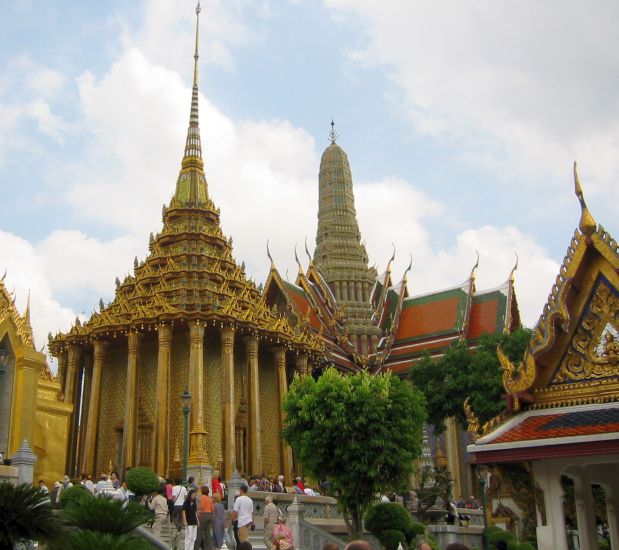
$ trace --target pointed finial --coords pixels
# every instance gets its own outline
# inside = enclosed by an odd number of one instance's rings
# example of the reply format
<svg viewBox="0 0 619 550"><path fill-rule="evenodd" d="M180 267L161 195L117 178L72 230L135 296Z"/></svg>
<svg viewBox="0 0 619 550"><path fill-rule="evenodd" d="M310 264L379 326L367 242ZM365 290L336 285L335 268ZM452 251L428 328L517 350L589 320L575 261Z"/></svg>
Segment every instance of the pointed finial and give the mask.
<svg viewBox="0 0 619 550"><path fill-rule="evenodd" d="M269 240L267 239L266 247L267 251L267 256L269 259L271 263L271 269L275 269L275 264L270 252L269 244Z"/></svg>
<svg viewBox="0 0 619 550"><path fill-rule="evenodd" d="M577 171L577 163L575 160L573 167L575 187L575 193L581 205L581 216L579 224L579 230L585 235L590 237L596 229L596 223L593 217L590 213L585 202Z"/></svg>
<svg viewBox="0 0 619 550"><path fill-rule="evenodd" d="M7 274L7 268L5 268L5 271L3 275L0 279L0 283L2 283L3 284Z"/></svg>
<svg viewBox="0 0 619 550"><path fill-rule="evenodd" d="M389 261L388 262L387 268L387 272L391 272L392 266L392 264L395 258L396 252L396 247L394 243L392 243L393 251L392 255Z"/></svg>
<svg viewBox="0 0 619 550"><path fill-rule="evenodd" d="M515 264L510 273L510 275L509 279L511 283L513 283L516 270L518 269L519 258L517 253L515 253L515 257L516 259Z"/></svg>
<svg viewBox="0 0 619 550"><path fill-rule="evenodd" d="M24 319L26 323L30 326L30 317L31 297L31 292L29 288L28 293L26 309L24 313Z"/></svg>
<svg viewBox="0 0 619 550"><path fill-rule="evenodd" d="M407 282L407 276L412 267L413 259L412 254L409 253L410 261L408 266L404 274L404 282Z"/></svg>
<svg viewBox="0 0 619 550"><path fill-rule="evenodd" d="M307 241L307 237L306 235L304 243L305 245L305 250L306 254L308 257L310 266L314 265L313 264L313 260L309 251Z"/></svg>
<svg viewBox="0 0 619 550"><path fill-rule="evenodd" d="M477 249L475 250L476 254L476 262L471 271L470 278L472 281L474 286L475 277L475 273L479 266L479 264L480 256L478 251Z"/></svg>
<svg viewBox="0 0 619 550"><path fill-rule="evenodd" d="M295 260L298 266L299 273L302 274L303 272L303 270L300 261L298 257L297 250L297 245L295 244L294 252Z"/></svg>
<svg viewBox="0 0 619 550"><path fill-rule="evenodd" d="M331 126L331 130L329 136L330 139L332 144L335 144L337 139L339 136L334 129L335 125L333 118L332 117Z"/></svg>

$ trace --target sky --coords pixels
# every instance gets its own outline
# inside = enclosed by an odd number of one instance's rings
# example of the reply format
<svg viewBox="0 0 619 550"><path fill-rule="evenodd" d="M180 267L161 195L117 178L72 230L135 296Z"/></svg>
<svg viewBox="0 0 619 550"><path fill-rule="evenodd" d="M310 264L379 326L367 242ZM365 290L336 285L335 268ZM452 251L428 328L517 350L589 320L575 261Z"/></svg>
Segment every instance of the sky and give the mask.
<svg viewBox="0 0 619 550"><path fill-rule="evenodd" d="M200 122L209 193L220 210L224 233L233 237L235 256L258 283L268 274L267 238L279 272L295 278L294 247L315 246L319 162L328 141L331 118L351 164L359 224L372 263L383 271L395 245L394 279L398 279L413 256L408 292L414 295L457 285L467 279L479 251L478 290L496 287L506 281L518 255L516 290L523 323L535 325L581 214L573 189L572 163L577 160L587 203L596 220L618 238L619 162L619 2L601 0L595 4L574 1L388 0L203 0L200 22ZM39 348L49 333L68 329L76 317L88 318L100 299L112 300L117 276L122 279L147 252L149 234L161 229L161 208L173 195L189 116L195 20L194 0L85 1L0 0L0 271L8 270L5 283L23 310L30 291L32 323Z"/></svg>

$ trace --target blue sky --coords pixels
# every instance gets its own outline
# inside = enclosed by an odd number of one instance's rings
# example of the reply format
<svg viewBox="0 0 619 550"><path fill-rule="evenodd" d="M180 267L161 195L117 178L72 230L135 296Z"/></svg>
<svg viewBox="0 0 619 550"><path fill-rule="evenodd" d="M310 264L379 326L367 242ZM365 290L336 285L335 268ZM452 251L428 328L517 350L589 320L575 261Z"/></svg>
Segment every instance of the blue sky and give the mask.
<svg viewBox="0 0 619 550"><path fill-rule="evenodd" d="M293 246L314 242L319 158L327 142L331 116L351 162L360 224L371 259L381 269L397 244L396 270L404 270L410 252L415 260L408 290L415 294L458 284L466 278L480 250L479 288L488 288L504 282L519 253L517 290L525 323L535 323L579 218L579 206L573 194L572 161L576 158L591 213L616 237L619 233L616 210L619 193L619 104L618 99L619 39L612 25L619 9L613 2L599 2L595 14L582 2L460 2L430 3L413 0L297 0L293 1L207 0L202 3L200 76L201 124L209 190L222 211L223 230L234 237L236 255L258 282L264 280L269 265L263 248L268 237L279 269L295 277ZM66 329L76 314L87 315L100 299L111 300L115 278L128 272L135 256L144 257L149 232L159 230L161 206L173 193L189 111L194 15L194 0L127 2L41 2L0 2L0 268L8 267L7 283L23 306L28 289L32 291L33 321L40 344L48 330Z"/></svg>

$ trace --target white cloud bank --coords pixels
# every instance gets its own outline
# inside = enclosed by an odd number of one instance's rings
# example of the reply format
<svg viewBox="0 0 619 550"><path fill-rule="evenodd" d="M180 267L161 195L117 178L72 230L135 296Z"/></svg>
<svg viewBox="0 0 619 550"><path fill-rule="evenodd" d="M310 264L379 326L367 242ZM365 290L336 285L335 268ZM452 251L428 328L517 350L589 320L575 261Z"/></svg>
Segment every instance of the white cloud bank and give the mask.
<svg viewBox="0 0 619 550"><path fill-rule="evenodd" d="M8 283L15 285L23 301L29 288L32 292L32 318L39 346L49 330L66 329L77 313L62 305L60 300L82 301L76 312L88 315L100 297L111 299L115 278L132 269L132 256L145 257L149 233L161 229L160 207L172 196L181 159L189 113L190 89L177 72L155 62L135 41L118 56L106 74L99 79L87 72L78 79L80 119L72 128L89 143L89 152L74 164L65 166L66 200L84 220L108 225L118 237L100 240L78 231L57 230L35 245L8 233L0 233L1 263L9 267ZM234 238L235 254L257 281L264 281L268 267L265 250L267 238L281 273L296 276L293 249L297 243L300 257L306 236L312 250L316 229L318 153L314 141L306 131L283 120L255 120L233 121L202 96L200 110L204 153L209 192L221 210L223 230ZM534 240L514 227L470 227L460 232L450 246L436 250L426 223L455 216L410 183L394 176L375 182L356 182L358 220L372 260L381 270L391 253L391 242L399 249L395 275L408 263L408 251L414 255L414 269L408 280L412 294L444 288L466 279L474 262L476 248L481 253L478 288L494 287L506 279L514 262L514 251L520 255L520 268L517 280L520 306L526 323L535 323L558 267ZM370 14L369 4L360 3Z"/></svg>
<svg viewBox="0 0 619 550"><path fill-rule="evenodd" d="M619 34L615 29L619 16L619 3L611 1L596 2L595 9L587 2L565 2L561 0L516 2L471 0L448 0L444 2L425 2L421 0L324 0L336 16L349 23L353 13L367 34L367 43L363 49L350 52L351 59L358 63L385 66L391 77L404 91L407 103L403 109L410 117L415 131L455 145L471 164L485 167L499 179L543 182L564 174L574 159L578 159L592 192L609 193L617 200L619 192L619 104L616 100L616 75L619 68Z"/></svg>

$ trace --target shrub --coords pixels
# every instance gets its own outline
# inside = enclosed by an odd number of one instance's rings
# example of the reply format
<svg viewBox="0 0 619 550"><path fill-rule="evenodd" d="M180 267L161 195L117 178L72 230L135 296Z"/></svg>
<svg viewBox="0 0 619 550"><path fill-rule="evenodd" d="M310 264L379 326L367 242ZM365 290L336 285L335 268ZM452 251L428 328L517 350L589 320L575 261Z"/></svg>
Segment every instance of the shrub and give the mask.
<svg viewBox="0 0 619 550"><path fill-rule="evenodd" d="M67 507L72 504L76 504L80 502L84 499L93 497L92 493L85 487L80 484L77 484L62 490L60 494L60 502L63 507Z"/></svg>
<svg viewBox="0 0 619 550"><path fill-rule="evenodd" d="M521 542L518 546L518 550L535 550L535 548L532 543L526 542ZM602 550L602 548L600 545L600 550Z"/></svg>
<svg viewBox="0 0 619 550"><path fill-rule="evenodd" d="M160 482L158 477L153 470L143 467L135 467L127 472L126 479L128 488L138 496L146 495L157 491L160 486Z"/></svg>
<svg viewBox="0 0 619 550"><path fill-rule="evenodd" d="M399 543L406 543L406 537L405 533L399 530L395 529L383 529L378 536L378 538L382 545L385 546L386 550L397 550Z"/></svg>
<svg viewBox="0 0 619 550"><path fill-rule="evenodd" d="M407 537L407 540L411 540L418 535L423 535L425 532L425 527L422 523L412 522L409 528L405 533Z"/></svg>
<svg viewBox="0 0 619 550"><path fill-rule="evenodd" d="M38 488L28 484L14 486L7 482L0 482L0 548L13 548L16 543L23 540L50 540L58 531L58 523L53 517L48 495L41 492Z"/></svg>
<svg viewBox="0 0 619 550"><path fill-rule="evenodd" d="M144 539L125 534L120 536L109 534L104 534L99 532L86 530L74 533L68 539L63 547L68 550L149 550L153 547Z"/></svg>
<svg viewBox="0 0 619 550"><path fill-rule="evenodd" d="M504 541L508 543L514 542L514 536L510 533L504 530L496 528L491 531L489 529L488 538L489 546L494 549L498 541Z"/></svg>
<svg viewBox="0 0 619 550"><path fill-rule="evenodd" d="M413 522L410 514L402 505L395 503L379 503L370 507L367 512L365 518L365 527L372 533L380 539L380 532L387 530L396 530L408 535L413 529Z"/></svg>
<svg viewBox="0 0 619 550"><path fill-rule="evenodd" d="M71 506L63 511L64 518L67 523L83 531L91 531L118 536L129 533L153 517L146 508L135 503L129 503L125 505L119 501L115 501L105 497L83 499L78 506Z"/></svg>

